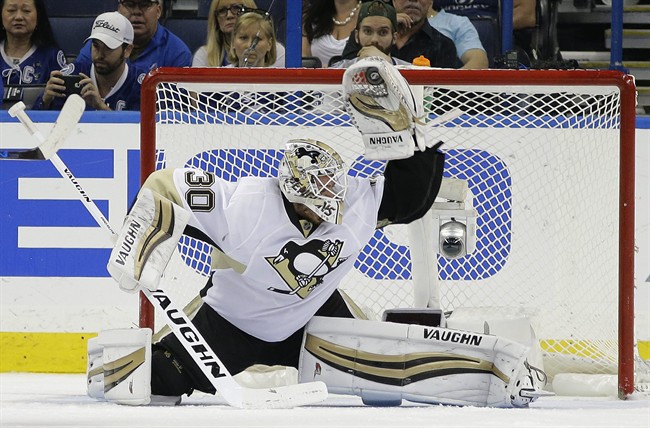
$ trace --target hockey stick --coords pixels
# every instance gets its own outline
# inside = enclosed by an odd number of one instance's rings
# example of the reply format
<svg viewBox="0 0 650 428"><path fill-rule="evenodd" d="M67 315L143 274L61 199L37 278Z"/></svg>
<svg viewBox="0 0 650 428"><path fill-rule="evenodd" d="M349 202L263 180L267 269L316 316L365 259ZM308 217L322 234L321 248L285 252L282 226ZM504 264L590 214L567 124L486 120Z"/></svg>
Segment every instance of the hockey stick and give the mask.
<svg viewBox="0 0 650 428"><path fill-rule="evenodd" d="M12 117L17 117L19 120L38 141L40 144L37 148L20 151L7 150L3 152L7 157L0 154L0 158L7 160L23 160L27 159L38 160L50 160L61 176L67 179L77 192L80 200L96 221L108 230L111 234L116 235L109 223L69 169L57 154L59 148L75 128L85 109L85 101L77 95L72 94L68 97L50 134L45 138L36 127L25 111L25 103L19 102L8 111Z"/></svg>
<svg viewBox="0 0 650 428"><path fill-rule="evenodd" d="M216 390L220 393L229 405L242 408L283 408L311 404L322 401L327 397L327 388L323 382L313 382L266 389L245 388L239 385L182 310L177 307L171 299L162 289L150 290L141 286L141 290L148 300L164 314L166 323L191 357ZM14 113L33 135L39 140L40 146L34 150L41 150L44 159L51 160L59 173L75 186L82 201L95 220L114 238L116 237L107 220L56 153L58 149L77 123L81 114L77 116L69 113L68 109L77 113L79 105L72 95L64 106L67 115L60 114L56 127L60 130L52 137L44 138L24 110L24 105L20 108L15 109ZM7 157L4 159L21 159L14 157ZM49 146L43 151L46 142Z"/></svg>
<svg viewBox="0 0 650 428"><path fill-rule="evenodd" d="M66 101L52 130L46 139L37 129L31 120L25 120L26 114L24 111L26 107L24 103L20 102L11 107L7 112L13 117L17 117L27 128L30 134L34 135L38 140L40 145L34 149L14 150L0 150L0 160L4 159L19 160L47 160L57 153L58 148L67 138L75 128L79 120L85 109L85 103L82 98L77 95L71 95Z"/></svg>

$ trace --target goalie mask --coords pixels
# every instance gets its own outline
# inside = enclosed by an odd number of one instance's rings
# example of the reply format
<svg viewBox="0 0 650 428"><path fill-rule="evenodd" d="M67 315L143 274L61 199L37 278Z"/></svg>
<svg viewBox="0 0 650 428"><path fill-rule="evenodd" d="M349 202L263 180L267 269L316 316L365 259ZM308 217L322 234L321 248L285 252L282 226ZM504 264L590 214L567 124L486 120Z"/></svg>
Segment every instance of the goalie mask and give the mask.
<svg viewBox="0 0 650 428"><path fill-rule="evenodd" d="M342 220L344 199L347 187L347 175L342 159L333 149L321 142L308 139L297 139L287 142L284 152L284 158L280 161L279 172L279 182L281 191L290 202L304 204L326 222L340 224Z"/></svg>

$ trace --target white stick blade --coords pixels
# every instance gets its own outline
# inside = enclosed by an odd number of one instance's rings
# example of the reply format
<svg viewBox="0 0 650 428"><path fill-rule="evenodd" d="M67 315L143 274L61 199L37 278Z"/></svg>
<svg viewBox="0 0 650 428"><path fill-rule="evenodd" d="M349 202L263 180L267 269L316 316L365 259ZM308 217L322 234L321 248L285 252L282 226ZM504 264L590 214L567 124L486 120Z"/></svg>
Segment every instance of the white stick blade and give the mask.
<svg viewBox="0 0 650 428"><path fill-rule="evenodd" d="M78 95L72 93L67 99L60 113L52 130L42 145L39 147L45 159L50 159L58 150L62 144L76 127L85 109L85 101Z"/></svg>
<svg viewBox="0 0 650 428"><path fill-rule="evenodd" d="M242 408L257 409L286 408L290 408L318 403L324 401L328 395L327 388L324 382L317 381L273 388L265 389L242 388Z"/></svg>

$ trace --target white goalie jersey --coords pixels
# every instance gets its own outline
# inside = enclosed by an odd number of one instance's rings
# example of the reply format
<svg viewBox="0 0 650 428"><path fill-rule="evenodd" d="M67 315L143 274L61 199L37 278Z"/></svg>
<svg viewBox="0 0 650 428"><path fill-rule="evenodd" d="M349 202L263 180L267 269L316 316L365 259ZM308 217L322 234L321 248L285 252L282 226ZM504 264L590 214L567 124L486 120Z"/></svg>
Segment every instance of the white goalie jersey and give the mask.
<svg viewBox="0 0 650 428"><path fill-rule="evenodd" d="M188 226L196 228L205 233L220 252L213 275L213 285L207 292L204 301L231 323L247 333L266 341L281 341L306 324L331 295L344 276L352 269L357 256L375 232L385 178L359 179L350 176L341 225L325 222L315 227L286 209L277 178L245 177L234 183L225 181L203 171L191 169L181 169L156 175L147 185L192 212Z"/></svg>

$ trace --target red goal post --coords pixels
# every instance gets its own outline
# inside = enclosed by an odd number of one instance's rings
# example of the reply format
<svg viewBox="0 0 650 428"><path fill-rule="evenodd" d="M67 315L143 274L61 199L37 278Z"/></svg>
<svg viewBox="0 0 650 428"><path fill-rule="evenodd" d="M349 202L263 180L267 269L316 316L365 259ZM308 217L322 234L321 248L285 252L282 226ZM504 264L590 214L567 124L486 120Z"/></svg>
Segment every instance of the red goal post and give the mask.
<svg viewBox="0 0 650 428"><path fill-rule="evenodd" d="M634 391L635 358L634 323L634 170L636 90L633 77L616 71L484 70L402 70L410 85L421 88L426 111L432 118L457 108L464 114L431 132L445 141L449 159L445 173L468 180L483 230L484 244L477 243L477 256L455 264L437 257L443 309L467 305L476 299L485 305L487 296L495 295L494 305L502 303L512 307L535 305L534 316L541 316L541 326L556 324L542 345L560 371L579 360L581 371L609 372L605 361L613 363L618 374L619 397L625 397ZM344 70L318 69L160 68L149 73L142 85L141 154L141 181L157 168L183 166L169 161L173 151L200 152L241 150L245 159L251 151L277 150L295 132L326 135L338 151L357 146L347 157L355 164L360 158L358 134L348 123L336 95ZM398 278L410 282L410 260L405 261L403 271L382 275L384 267L360 267L360 278L379 284L379 298L359 294L362 302L373 310L412 304ZM409 247L399 229L378 238L368 257L374 260L395 257ZM604 302L587 302L574 319L551 321L567 312L579 312L580 300L604 292L618 303L607 310ZM140 325L154 327L152 307L141 298ZM267 166L254 160L246 174L273 171L273 159ZM585 317L594 316L594 326L562 334ZM215 169L241 162L229 152ZM583 289L579 294L563 296L557 305L552 298L574 287ZM401 248L386 256L382 251L396 243ZM599 337L605 328L614 328L614 337ZM595 242L608 234L616 235L604 245ZM528 194L515 186L522 184L536 189ZM597 347L602 343L616 355L602 356L609 352ZM503 194L494 201L492 186ZM592 270L594 275L581 282L581 276ZM277 139L270 149L259 145ZM604 179L601 168L616 180ZM530 142L531 150L519 162ZM524 219L526 209L533 212L531 217ZM601 204L606 215L598 218ZM598 275L609 278L601 285ZM204 165L205 156L193 166ZM571 247L561 251L553 245ZM548 188L541 185L547 180L552 182ZM553 318L543 318L548 311Z"/></svg>

